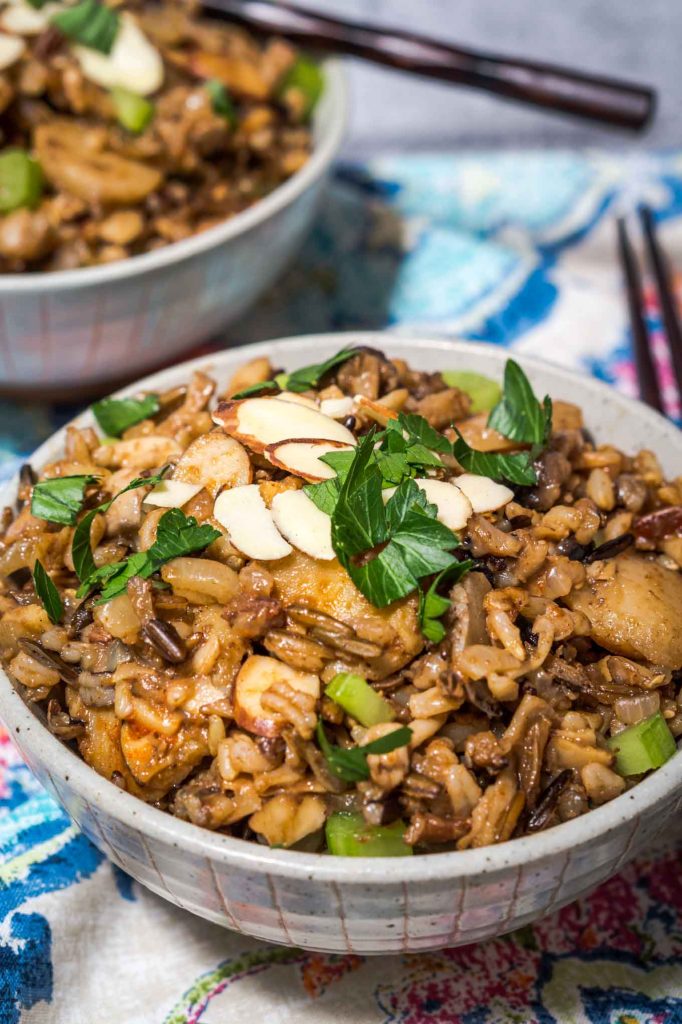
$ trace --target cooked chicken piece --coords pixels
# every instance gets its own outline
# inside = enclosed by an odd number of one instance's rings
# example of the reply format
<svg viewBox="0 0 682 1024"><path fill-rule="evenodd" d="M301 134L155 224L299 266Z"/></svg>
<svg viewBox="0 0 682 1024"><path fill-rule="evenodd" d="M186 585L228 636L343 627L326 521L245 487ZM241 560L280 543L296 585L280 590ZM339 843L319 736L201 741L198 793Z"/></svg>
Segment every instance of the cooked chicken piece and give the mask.
<svg viewBox="0 0 682 1024"><path fill-rule="evenodd" d="M627 552L607 562L596 563L591 567L585 587L571 592L565 600L572 609L583 612L591 622L591 638L607 650L632 658L645 660L674 669L682 668L682 632L679 621L679 611L682 606L682 577L679 572L668 569L638 554Z"/></svg>

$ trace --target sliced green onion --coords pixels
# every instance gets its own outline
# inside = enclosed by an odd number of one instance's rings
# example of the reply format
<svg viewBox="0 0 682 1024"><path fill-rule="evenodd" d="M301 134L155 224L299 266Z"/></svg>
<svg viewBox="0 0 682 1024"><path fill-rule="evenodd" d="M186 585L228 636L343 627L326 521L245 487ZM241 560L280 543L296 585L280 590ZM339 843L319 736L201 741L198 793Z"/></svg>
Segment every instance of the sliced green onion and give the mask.
<svg viewBox="0 0 682 1024"><path fill-rule="evenodd" d="M361 724L368 727L381 723L392 722L396 715L389 703L367 683L365 679L359 675L347 672L336 674L325 690L326 695L342 707L347 713Z"/></svg>
<svg viewBox="0 0 682 1024"><path fill-rule="evenodd" d="M22 207L34 208L40 200L42 194L43 178L40 165L22 149L12 148L0 152L0 212L6 213Z"/></svg>
<svg viewBox="0 0 682 1024"><path fill-rule="evenodd" d="M476 372L464 370L445 370L440 373L448 387L456 387L468 394L471 399L470 413L473 414L485 411L490 411L500 400L503 391L498 383Z"/></svg>
<svg viewBox="0 0 682 1024"><path fill-rule="evenodd" d="M111 94L118 122L127 130L133 133L141 133L148 125L154 114L154 106L152 102L141 96L122 88L113 88Z"/></svg>
<svg viewBox="0 0 682 1024"><path fill-rule="evenodd" d="M288 380L290 375L286 372L282 372L275 375L274 380L277 385L283 390L287 388Z"/></svg>
<svg viewBox="0 0 682 1024"><path fill-rule="evenodd" d="M52 23L67 37L82 45L106 54L111 52L117 35L120 23L120 14L95 0L83 0L79 4L59 12L52 19Z"/></svg>
<svg viewBox="0 0 682 1024"><path fill-rule="evenodd" d="M615 769L623 776L639 775L663 765L676 751L675 739L661 713L657 713L626 729L609 739L608 746L616 755Z"/></svg>
<svg viewBox="0 0 682 1024"><path fill-rule="evenodd" d="M320 67L314 62L305 57L300 56L282 78L278 88L278 95L282 98L290 89L302 94L305 102L302 112L304 118L309 117L317 103L324 89L324 78Z"/></svg>
<svg viewBox="0 0 682 1024"><path fill-rule="evenodd" d="M205 82L205 87L210 96L214 112L225 118L234 127L237 122L237 113L228 91L223 83L217 79L210 79Z"/></svg>
<svg viewBox="0 0 682 1024"><path fill-rule="evenodd" d="M403 837L406 828L405 823L399 820L387 826L371 826L366 823L361 814L340 812L330 816L326 823L326 838L329 852L337 856L364 857L386 857L409 856L413 855L413 848L404 842Z"/></svg>

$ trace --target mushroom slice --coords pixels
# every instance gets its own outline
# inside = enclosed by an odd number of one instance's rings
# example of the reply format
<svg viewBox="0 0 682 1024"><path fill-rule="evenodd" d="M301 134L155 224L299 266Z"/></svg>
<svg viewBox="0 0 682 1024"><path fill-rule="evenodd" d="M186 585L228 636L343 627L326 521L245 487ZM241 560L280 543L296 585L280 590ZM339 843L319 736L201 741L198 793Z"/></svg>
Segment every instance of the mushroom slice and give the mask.
<svg viewBox="0 0 682 1024"><path fill-rule="evenodd" d="M224 490L216 499L213 516L227 529L231 543L242 553L250 558L261 560L276 560L285 557L292 552L292 547L281 535L275 526L272 514L265 504L258 485L251 484Z"/></svg>
<svg viewBox="0 0 682 1024"><path fill-rule="evenodd" d="M86 46L75 46L73 50L84 76L94 83L107 89L121 87L142 96L150 95L162 87L164 76L164 66L160 53L149 41L130 14L123 13L118 31L110 54L105 54Z"/></svg>
<svg viewBox="0 0 682 1024"><path fill-rule="evenodd" d="M214 497L224 488L233 488L252 483L252 468L248 453L240 443L220 430L214 430L196 438L187 448L178 462L173 472L172 481L180 481L186 484L198 485L197 490L204 488Z"/></svg>
<svg viewBox="0 0 682 1024"><path fill-rule="evenodd" d="M389 421L398 418L398 413L381 402L372 400L362 395L356 395L354 401L358 412L366 416L381 426L386 426Z"/></svg>
<svg viewBox="0 0 682 1024"><path fill-rule="evenodd" d="M213 415L214 422L223 427L226 432L256 452L262 452L270 445L293 438L302 439L339 441L354 446L356 442L354 435L341 424L317 410L270 396L222 402Z"/></svg>
<svg viewBox="0 0 682 1024"><path fill-rule="evenodd" d="M475 513L480 513L497 510L505 505L514 498L514 493L511 489L484 476L466 473L457 477L454 483L468 498Z"/></svg>
<svg viewBox="0 0 682 1024"><path fill-rule="evenodd" d="M180 480L169 479L162 481L149 492L144 499L143 504L156 507L169 508L181 508L202 489L202 485L187 483Z"/></svg>
<svg viewBox="0 0 682 1024"><path fill-rule="evenodd" d="M0 33L0 71L4 70L10 67L18 61L26 49L26 44L23 39L16 36Z"/></svg>
<svg viewBox="0 0 682 1024"><path fill-rule="evenodd" d="M354 406L354 399L349 396L344 396L340 398L335 398L323 399L320 404L320 411L325 415L335 419L343 420L353 412Z"/></svg>
<svg viewBox="0 0 682 1024"><path fill-rule="evenodd" d="M234 717L237 724L246 731L263 736L273 737L279 734L284 724L275 712L265 710L261 703L262 695L276 683L283 682L293 689L318 699L320 695L320 681L317 675L300 671L287 665L275 658L251 654L243 664L236 678L234 694Z"/></svg>
<svg viewBox="0 0 682 1024"><path fill-rule="evenodd" d="M303 394L301 394L284 390L284 391L272 397L274 397L279 400L301 405L318 411L319 403L312 398Z"/></svg>
<svg viewBox="0 0 682 1024"><path fill-rule="evenodd" d="M295 547L316 559L328 561L335 557L331 539L331 518L319 509L309 497L301 490L288 490L275 495L272 501L271 510L275 525L281 534Z"/></svg>
<svg viewBox="0 0 682 1024"><path fill-rule="evenodd" d="M276 466L294 475L302 477L312 483L332 478L336 475L332 467L321 461L321 457L333 451L354 451L354 446L341 442L318 439L311 440L299 439L292 439L269 445L264 452L270 461Z"/></svg>
<svg viewBox="0 0 682 1024"><path fill-rule="evenodd" d="M455 530L465 527L473 512L471 503L466 495L454 484L433 479L423 478L415 478L415 483L424 491L429 502L437 506L437 519L449 528ZM383 491L383 496L385 503L395 492L396 488L390 488Z"/></svg>

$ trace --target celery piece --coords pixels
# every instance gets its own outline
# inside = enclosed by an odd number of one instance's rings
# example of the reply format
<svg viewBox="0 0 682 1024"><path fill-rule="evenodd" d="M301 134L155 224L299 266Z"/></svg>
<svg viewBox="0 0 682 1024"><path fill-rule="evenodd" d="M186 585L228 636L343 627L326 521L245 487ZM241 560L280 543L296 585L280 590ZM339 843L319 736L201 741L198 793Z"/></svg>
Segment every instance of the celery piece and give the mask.
<svg viewBox="0 0 682 1024"><path fill-rule="evenodd" d="M325 694L344 709L347 713L361 724L367 727L380 723L391 722L396 717L389 703L369 685L365 679L359 675L348 672L336 674L325 690Z"/></svg>
<svg viewBox="0 0 682 1024"><path fill-rule="evenodd" d="M33 208L38 204L42 194L43 178L40 165L24 150L17 148L9 148L0 153L0 212L7 213L22 207Z"/></svg>
<svg viewBox="0 0 682 1024"><path fill-rule="evenodd" d="M405 823L399 820L387 826L372 826L367 824L360 813L351 813L339 812L330 816L326 823L326 836L329 852L337 856L381 857L412 856L413 848L404 842L403 837L406 828Z"/></svg>
<svg viewBox="0 0 682 1024"><path fill-rule="evenodd" d="M623 776L639 775L663 765L676 751L675 739L661 713L657 713L611 737L608 742L608 746L616 755L616 770Z"/></svg>
<svg viewBox="0 0 682 1024"><path fill-rule="evenodd" d="M310 116L324 89L324 79L321 69L316 63L305 57L300 56L285 74L278 87L278 95L282 96L290 90L295 90L303 95L304 101L302 113L306 119Z"/></svg>
<svg viewBox="0 0 682 1024"><path fill-rule="evenodd" d="M449 387L457 387L469 395L471 402L470 412L473 414L485 411L489 411L497 404L502 394L502 389L498 383L476 372L464 370L443 370L440 375Z"/></svg>
<svg viewBox="0 0 682 1024"><path fill-rule="evenodd" d="M154 107L153 103L141 96L122 88L113 88L111 94L118 121L125 129L133 133L138 134L144 131L154 115Z"/></svg>

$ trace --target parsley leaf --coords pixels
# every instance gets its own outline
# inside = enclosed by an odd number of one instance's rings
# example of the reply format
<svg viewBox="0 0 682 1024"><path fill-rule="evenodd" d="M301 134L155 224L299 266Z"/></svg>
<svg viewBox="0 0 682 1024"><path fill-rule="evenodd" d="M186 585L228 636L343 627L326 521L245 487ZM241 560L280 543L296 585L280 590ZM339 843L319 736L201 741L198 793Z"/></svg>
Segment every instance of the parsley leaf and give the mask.
<svg viewBox="0 0 682 1024"><path fill-rule="evenodd" d="M414 413L400 413L396 421L390 421L388 429L399 429L407 433L407 441L411 445L418 443L428 449L445 454L451 453L451 445L447 438L430 425L426 419Z"/></svg>
<svg viewBox="0 0 682 1024"><path fill-rule="evenodd" d="M510 359L506 363L504 375L504 388L502 397L492 410L488 419L488 425L509 439L536 445L544 446L551 432L552 402L547 395L541 404L534 394L529 381L521 367L514 361Z"/></svg>
<svg viewBox="0 0 682 1024"><path fill-rule="evenodd" d="M536 449L512 454L504 453L480 452L470 447L455 427L458 435L453 447L454 456L464 469L475 474L489 477L496 480L504 480L520 485L534 485L537 481L537 473L532 463L537 453Z"/></svg>
<svg viewBox="0 0 682 1024"><path fill-rule="evenodd" d="M52 22L64 35L78 43L108 55L111 51L120 25L120 15L114 10L94 0L84 0L76 5L59 12L52 18Z"/></svg>
<svg viewBox="0 0 682 1024"><path fill-rule="evenodd" d="M445 628L439 620L450 606L450 599L442 596L438 593L438 589L447 583L451 585L459 581L474 565L473 561L467 560L460 562L456 562L439 573L432 582L427 591L420 591L419 616L421 631L426 638L433 643L440 643L445 638L446 632Z"/></svg>
<svg viewBox="0 0 682 1024"><path fill-rule="evenodd" d="M94 415L100 427L107 436L117 437L130 427L158 413L160 406L157 394L149 394L139 398L125 398L121 399L109 398L102 399L91 406Z"/></svg>
<svg viewBox="0 0 682 1024"><path fill-rule="evenodd" d="M412 737L412 730L407 727L401 727L361 747L343 748L331 744L327 738L321 721L318 721L316 733L320 748L331 771L346 782L360 782L370 777L367 755L388 753L408 744Z"/></svg>
<svg viewBox="0 0 682 1024"><path fill-rule="evenodd" d="M62 599L56 586L40 561L36 560L32 574L35 591L51 622L56 625L61 621L64 609Z"/></svg>
<svg viewBox="0 0 682 1024"><path fill-rule="evenodd" d="M76 521L76 517L82 505L85 489L88 485L97 481L97 477L90 475L71 475L73 476L58 477L37 482L33 488L31 502L31 511L34 516L48 521L65 525L73 525Z"/></svg>
<svg viewBox="0 0 682 1024"><path fill-rule="evenodd" d="M215 78L205 81L205 87L210 97L213 111L217 114L225 118L232 127L236 126L237 122L237 115L233 101L228 91L223 82Z"/></svg>
<svg viewBox="0 0 682 1024"><path fill-rule="evenodd" d="M164 468L160 473L153 476L135 478L124 488L108 501L87 512L77 525L72 540L72 559L78 578L83 582L94 574L96 570L91 548L90 537L92 522L97 514L106 513L116 499L127 492L142 486L154 486L161 483L168 468Z"/></svg>
<svg viewBox="0 0 682 1024"><path fill-rule="evenodd" d="M158 522L156 540L147 551L134 553L121 562L107 564L95 569L82 584L77 593L79 598L102 585L102 592L97 603L101 604L124 592L129 579L137 575L147 579L161 568L163 564L179 556L188 555L203 549L221 536L220 532L208 524L199 525L194 517L187 516L179 509L172 508L165 512Z"/></svg>
<svg viewBox="0 0 682 1024"><path fill-rule="evenodd" d="M246 388L231 396L231 400L237 400L265 393L287 390L291 392L300 393L317 387L328 372L352 358L358 350L352 346L343 349L322 363L309 365L287 374L278 374L276 378L264 381Z"/></svg>

